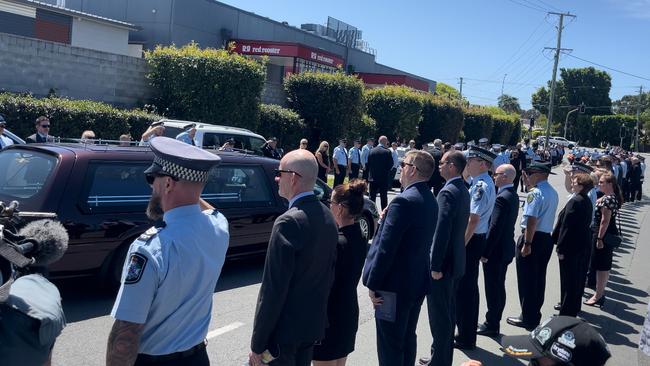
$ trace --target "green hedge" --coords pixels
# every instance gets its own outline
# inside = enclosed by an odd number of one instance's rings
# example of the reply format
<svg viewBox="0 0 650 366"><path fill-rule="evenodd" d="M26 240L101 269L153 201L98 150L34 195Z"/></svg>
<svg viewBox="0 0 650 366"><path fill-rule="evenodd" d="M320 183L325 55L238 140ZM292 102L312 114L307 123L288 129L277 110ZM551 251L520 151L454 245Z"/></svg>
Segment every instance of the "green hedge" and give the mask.
<svg viewBox="0 0 650 366"><path fill-rule="evenodd" d="M487 111L480 108L472 107L466 109L464 113L464 124L463 129L465 140L468 142L472 140L476 142L480 139L485 137L489 138L491 137L494 123L492 115Z"/></svg>
<svg viewBox="0 0 650 366"><path fill-rule="evenodd" d="M493 127L490 142L504 145L508 144L511 140L514 131L518 130L520 131L519 117L517 115L501 114L492 115L493 121Z"/></svg>
<svg viewBox="0 0 650 366"><path fill-rule="evenodd" d="M310 150L316 150L320 141L325 140L329 141L331 146L339 145L335 139L349 134L355 124L361 122L364 109L363 100L363 91L364 85L362 81L356 77L337 72L333 74L325 73L306 72L298 74L294 74L284 80L284 85L287 95L288 106L303 118L309 131L308 136Z"/></svg>
<svg viewBox="0 0 650 366"><path fill-rule="evenodd" d="M159 119L161 117L138 110L129 111L118 109L107 104L91 101L60 98L48 98L38 99L31 96L26 96L7 93L0 93L0 111L7 121L7 128L17 135L24 138L35 132L34 123L36 118L42 115L49 117L51 121L51 135L65 138L79 138L84 130L93 130L98 138L117 140L121 134L130 133L134 139L138 139L152 121Z"/></svg>
<svg viewBox="0 0 650 366"><path fill-rule="evenodd" d="M247 128L254 131L258 128L260 96L264 85L266 72L264 63L225 50L208 48L202 49L194 42L179 48L175 46L164 47L158 46L154 50L145 52L145 58L149 66L148 78L154 91L153 104L159 112L167 117Z"/></svg>
<svg viewBox="0 0 650 366"><path fill-rule="evenodd" d="M514 146L522 140L522 128L521 119L520 121L519 117L514 125L513 130L507 143L508 146Z"/></svg>
<svg viewBox="0 0 650 366"><path fill-rule="evenodd" d="M279 146L283 147L286 152L298 148L300 139L306 137L306 125L299 115L293 111L277 105L265 104L260 104L260 124L259 128L256 132L262 135L266 138L277 137Z"/></svg>
<svg viewBox="0 0 650 366"><path fill-rule="evenodd" d="M625 126L627 130L624 138L622 146L624 149L628 149L632 143L633 128L635 127L636 119L635 117L626 115L604 115L602 116L591 116L592 128L592 138L590 142L592 146L599 146L601 143L614 145L618 146L621 142L620 136L621 126Z"/></svg>
<svg viewBox="0 0 650 366"><path fill-rule="evenodd" d="M365 97L366 106L369 114L376 122L376 135L386 135L390 141L395 141L398 139L406 141L417 138L418 132L418 126L422 117L423 96L410 88L402 86L386 86L381 88L366 90Z"/></svg>
<svg viewBox="0 0 650 366"><path fill-rule="evenodd" d="M419 138L419 143L426 143L438 138L445 142L456 143L463 126L463 111L461 107L448 101L438 97L429 97L424 99L422 111L422 118L418 126Z"/></svg>

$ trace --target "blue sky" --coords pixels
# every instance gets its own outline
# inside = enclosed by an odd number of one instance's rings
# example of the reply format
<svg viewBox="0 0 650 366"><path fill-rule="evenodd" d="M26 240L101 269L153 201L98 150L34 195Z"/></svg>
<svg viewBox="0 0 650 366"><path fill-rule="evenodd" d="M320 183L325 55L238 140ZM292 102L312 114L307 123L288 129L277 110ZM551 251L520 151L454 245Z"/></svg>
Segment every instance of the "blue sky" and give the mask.
<svg viewBox="0 0 650 366"><path fill-rule="evenodd" d="M504 93L517 96L523 108L530 108L530 97L536 88L550 80L553 65L551 52L542 48L556 46L556 29L558 17L546 15L545 11L561 11L576 14L575 21L567 17L562 38L562 48L573 48L572 55L613 68L650 79L650 0L455 0L388 1L348 0L309 1L285 0L261 1L257 0L223 1L248 11L299 27L303 23L326 23L328 14L363 30L363 37L377 52L377 62L458 87L458 77L465 77L463 92L473 104L494 105L501 92L501 82L506 73ZM615 100L626 94L635 94L641 84L648 91L650 81L607 70L612 77L611 98ZM560 67L587 67L589 63L564 55L560 58Z"/></svg>

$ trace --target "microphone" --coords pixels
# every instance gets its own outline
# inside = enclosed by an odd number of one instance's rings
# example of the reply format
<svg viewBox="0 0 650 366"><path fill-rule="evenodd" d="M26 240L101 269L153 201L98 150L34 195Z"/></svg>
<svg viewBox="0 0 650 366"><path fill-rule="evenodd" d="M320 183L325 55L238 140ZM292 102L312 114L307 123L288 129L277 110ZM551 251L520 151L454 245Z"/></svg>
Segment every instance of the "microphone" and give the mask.
<svg viewBox="0 0 650 366"><path fill-rule="evenodd" d="M34 261L33 266L45 267L59 260L64 254L68 247L69 236L63 225L59 222L51 220L38 220L29 223L20 230L18 234L26 239L25 244L18 245L25 256L33 257Z"/></svg>

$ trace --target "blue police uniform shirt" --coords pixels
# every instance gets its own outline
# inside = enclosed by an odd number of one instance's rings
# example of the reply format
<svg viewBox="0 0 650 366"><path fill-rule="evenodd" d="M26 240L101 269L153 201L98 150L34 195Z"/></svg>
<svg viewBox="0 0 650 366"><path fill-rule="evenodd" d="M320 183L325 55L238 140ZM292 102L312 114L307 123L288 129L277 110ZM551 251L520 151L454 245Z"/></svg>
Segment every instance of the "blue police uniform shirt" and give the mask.
<svg viewBox="0 0 650 366"><path fill-rule="evenodd" d="M348 157L350 160L351 164L360 164L361 160L361 158L359 148L355 147L352 147L350 150L349 148Z"/></svg>
<svg viewBox="0 0 650 366"><path fill-rule="evenodd" d="M0 135L0 149L2 149L11 145L13 145L13 141L7 137Z"/></svg>
<svg viewBox="0 0 650 366"><path fill-rule="evenodd" d="M367 144L363 146L361 153L361 161L362 165L366 165L368 161L368 156L370 151L373 147L374 146L370 145Z"/></svg>
<svg viewBox="0 0 650 366"><path fill-rule="evenodd" d="M497 156L494 160L492 167L493 167L493 171L496 171L496 167L497 168L501 165L510 163L509 158L508 159L509 154L502 152L497 155Z"/></svg>
<svg viewBox="0 0 650 366"><path fill-rule="evenodd" d="M347 166L347 150L339 145L334 149L333 154L333 158L337 160L337 165Z"/></svg>
<svg viewBox="0 0 650 366"><path fill-rule="evenodd" d="M399 165L399 157L396 149L394 149L390 148L391 153L393 161L393 169L397 169L397 168Z"/></svg>
<svg viewBox="0 0 650 366"><path fill-rule="evenodd" d="M189 132L182 132L176 136L176 140L178 140L186 143L192 145L194 145L193 141L189 134Z"/></svg>
<svg viewBox="0 0 650 366"><path fill-rule="evenodd" d="M150 141L154 138L157 137L156 135L152 135L146 139L141 139L138 145L139 146L148 146L150 145Z"/></svg>
<svg viewBox="0 0 650 366"><path fill-rule="evenodd" d="M470 213L473 214L479 215L480 219L478 224L475 229L474 234L483 234L487 233L489 226L489 221L496 199L496 190L491 177L486 172L472 178L472 184L469 190L471 199L470 206Z"/></svg>
<svg viewBox="0 0 650 366"><path fill-rule="evenodd" d="M557 191L546 181L541 181L528 194L523 209L523 214L521 224L521 228L526 228L528 217L536 217L538 221L537 220L536 232L552 233L557 206L559 201Z"/></svg>
<svg viewBox="0 0 650 366"><path fill-rule="evenodd" d="M224 262L229 240L228 222L221 213L209 211L201 212L199 205L186 205L167 211L164 215L165 227L150 229L133 242L129 249L122 276L122 283L110 316L116 319L145 325L138 353L153 355L163 355L187 350L203 341L207 334L211 316L213 293Z"/></svg>

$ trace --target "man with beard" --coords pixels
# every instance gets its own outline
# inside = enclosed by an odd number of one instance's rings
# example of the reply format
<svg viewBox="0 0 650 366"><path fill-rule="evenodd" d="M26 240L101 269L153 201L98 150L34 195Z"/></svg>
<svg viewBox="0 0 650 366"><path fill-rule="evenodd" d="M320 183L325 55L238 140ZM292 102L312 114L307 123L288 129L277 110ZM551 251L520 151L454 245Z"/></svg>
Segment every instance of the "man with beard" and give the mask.
<svg viewBox="0 0 650 366"><path fill-rule="evenodd" d="M166 364L209 365L205 340L210 322L213 292L224 262L229 239L228 223L225 217L199 198L211 170L221 161L218 156L183 142L165 137L158 137L150 141L151 148L155 155L154 162L145 172L147 181L152 186L152 194L146 214L160 224L148 230L132 243L127 254L122 277L122 283L111 314L115 321L108 339L106 365L159 365Z"/></svg>

